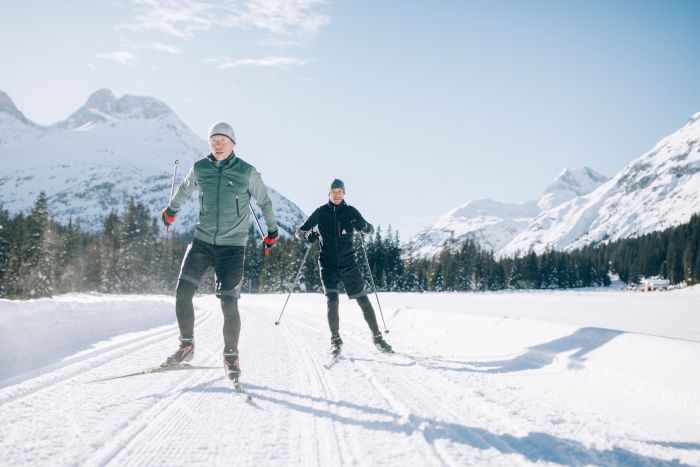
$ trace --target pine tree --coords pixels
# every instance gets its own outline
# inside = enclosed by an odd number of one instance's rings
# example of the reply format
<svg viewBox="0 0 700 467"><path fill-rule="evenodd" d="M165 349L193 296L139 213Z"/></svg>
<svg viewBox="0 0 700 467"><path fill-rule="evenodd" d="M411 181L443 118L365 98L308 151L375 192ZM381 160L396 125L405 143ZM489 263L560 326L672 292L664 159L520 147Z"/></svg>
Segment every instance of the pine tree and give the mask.
<svg viewBox="0 0 700 467"><path fill-rule="evenodd" d="M8 211L4 210L0 203L0 297L7 297L9 292L8 287L8 280L10 276L10 272L9 268L10 264L10 241L9 237L10 233L10 220Z"/></svg>
<svg viewBox="0 0 700 467"><path fill-rule="evenodd" d="M24 264L24 275L21 279L23 289L22 296L33 298L51 296L53 275L52 249L55 245L55 238L48 211L48 199L45 192L41 191L27 220L27 227L28 241Z"/></svg>
<svg viewBox="0 0 700 467"><path fill-rule="evenodd" d="M248 237L246 248L246 252L244 264L244 275L243 290L249 293L256 293L263 284L261 282L261 266L262 256L259 254L260 250L259 245L256 239L253 225L252 222L249 226Z"/></svg>
<svg viewBox="0 0 700 467"><path fill-rule="evenodd" d="M438 292L444 291L444 274L442 268L442 264L438 262L435 266L434 270L430 276L430 290Z"/></svg>
<svg viewBox="0 0 700 467"><path fill-rule="evenodd" d="M119 273L119 265L121 262L121 240L120 236L121 228L121 220L117 212L113 210L106 217L103 224L103 228L99 240L100 264L101 264L100 273L101 273L99 290L103 292L114 293L118 293L121 289L121 276Z"/></svg>

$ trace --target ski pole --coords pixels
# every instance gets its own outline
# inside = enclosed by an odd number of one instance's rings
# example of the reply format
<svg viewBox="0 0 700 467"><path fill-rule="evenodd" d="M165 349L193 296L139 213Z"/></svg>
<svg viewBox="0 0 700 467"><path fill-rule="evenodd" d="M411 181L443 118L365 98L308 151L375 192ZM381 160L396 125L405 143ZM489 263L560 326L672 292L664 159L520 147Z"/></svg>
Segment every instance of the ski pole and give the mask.
<svg viewBox="0 0 700 467"><path fill-rule="evenodd" d="M251 204L249 202L249 207L252 215L258 228L258 230L262 239L265 237L262 231L261 225L253 209ZM265 250L265 256L268 256L269 252L269 248L263 241L263 243Z"/></svg>
<svg viewBox="0 0 700 467"><path fill-rule="evenodd" d="M371 282L380 312L380 315L382 319L383 325L385 329L385 333L390 333L386 326L380 302L378 296L376 286L374 281L367 254L363 238L361 233L359 236L363 252L370 278Z"/></svg>
<svg viewBox="0 0 700 467"><path fill-rule="evenodd" d="M174 187L177 170L178 164L179 164L179 160L175 160L174 164L173 177L172 175L171 188L170 197L168 201L168 203L171 201L174 193ZM166 225L166 236L168 235L169 229L169 225Z"/></svg>
<svg viewBox="0 0 700 467"><path fill-rule="evenodd" d="M286 299L281 312L278 318L274 325L279 325L280 321L285 310L290 297L294 287L298 280L304 265L309 252L313 246L311 244L306 250L301 261L299 268L295 277L294 282L290 285L289 292Z"/></svg>

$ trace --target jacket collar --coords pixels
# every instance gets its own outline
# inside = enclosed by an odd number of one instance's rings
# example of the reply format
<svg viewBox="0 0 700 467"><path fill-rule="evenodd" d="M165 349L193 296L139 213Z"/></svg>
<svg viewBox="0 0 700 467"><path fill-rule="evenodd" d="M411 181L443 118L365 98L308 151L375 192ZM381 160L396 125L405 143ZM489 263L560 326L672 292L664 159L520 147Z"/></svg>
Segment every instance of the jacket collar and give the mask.
<svg viewBox="0 0 700 467"><path fill-rule="evenodd" d="M347 205L344 199L339 205L336 205L329 200L327 204L329 208L333 211L339 210L343 208Z"/></svg>
<svg viewBox="0 0 700 467"><path fill-rule="evenodd" d="M232 153L225 159L219 165L219 163L215 157L210 153L207 157L214 166L216 168L223 168L233 163L233 162L236 158L235 152L233 150Z"/></svg>

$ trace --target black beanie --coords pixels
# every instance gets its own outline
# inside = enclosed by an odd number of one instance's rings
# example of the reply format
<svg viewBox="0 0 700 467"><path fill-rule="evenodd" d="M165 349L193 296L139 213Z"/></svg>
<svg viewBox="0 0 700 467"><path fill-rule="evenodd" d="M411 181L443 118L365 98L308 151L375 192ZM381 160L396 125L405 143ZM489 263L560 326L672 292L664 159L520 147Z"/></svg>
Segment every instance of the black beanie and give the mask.
<svg viewBox="0 0 700 467"><path fill-rule="evenodd" d="M331 182L329 191L335 189L339 188L343 190L344 193L345 191L345 186L343 181L339 179L336 178Z"/></svg>

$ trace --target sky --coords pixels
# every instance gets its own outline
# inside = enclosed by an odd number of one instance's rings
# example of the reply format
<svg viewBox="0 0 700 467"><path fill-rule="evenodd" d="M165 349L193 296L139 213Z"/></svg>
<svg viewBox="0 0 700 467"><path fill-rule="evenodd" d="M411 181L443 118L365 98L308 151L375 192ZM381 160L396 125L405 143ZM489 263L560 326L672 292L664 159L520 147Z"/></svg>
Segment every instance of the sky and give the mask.
<svg viewBox="0 0 700 467"><path fill-rule="evenodd" d="M108 87L119 97L125 94L153 96L165 102L203 140L210 125L219 120L229 121L237 132L237 154L257 167L266 183L299 205L308 214L327 200L327 186L334 177L345 180L347 202L357 207L370 222L398 230L403 242L448 211L474 199L490 198L509 203L537 199L563 169L587 166L610 177L654 146L658 140L680 128L700 107L700 1L535 1L281 0L197 1L163 0L41 1L4 2L0 16L0 86L30 120L46 125L61 121L84 104L90 93ZM171 170L172 160L163 163L165 173Z"/></svg>

